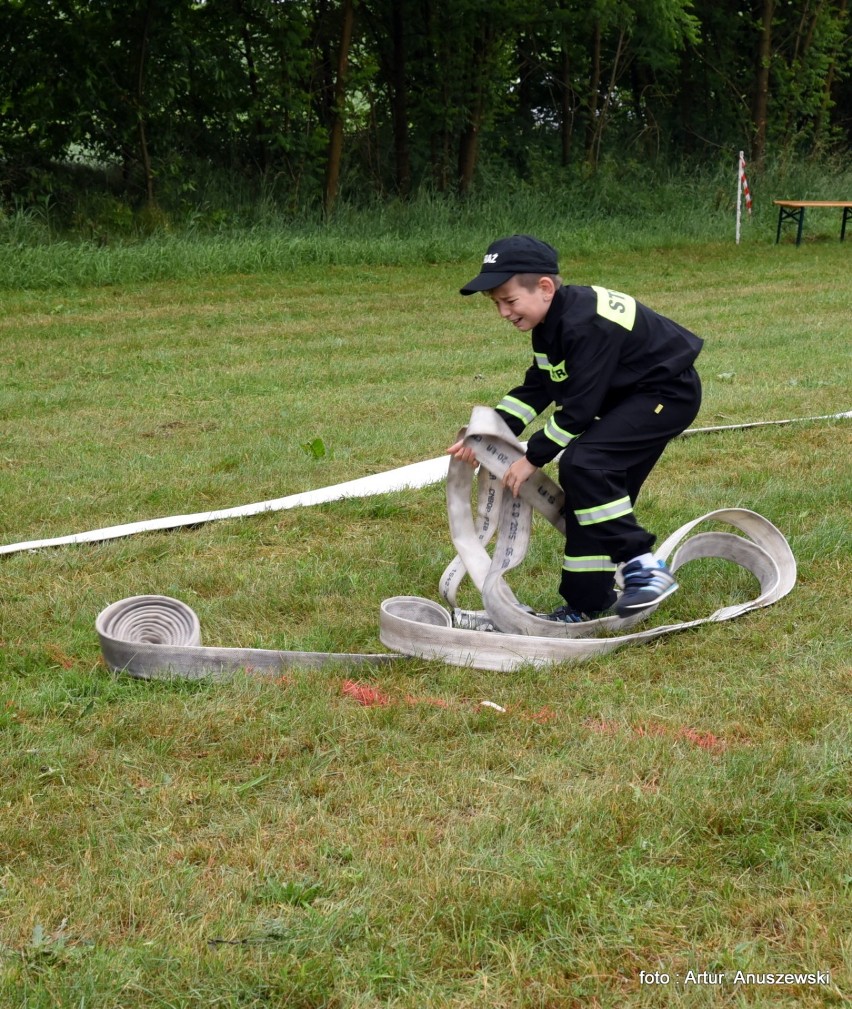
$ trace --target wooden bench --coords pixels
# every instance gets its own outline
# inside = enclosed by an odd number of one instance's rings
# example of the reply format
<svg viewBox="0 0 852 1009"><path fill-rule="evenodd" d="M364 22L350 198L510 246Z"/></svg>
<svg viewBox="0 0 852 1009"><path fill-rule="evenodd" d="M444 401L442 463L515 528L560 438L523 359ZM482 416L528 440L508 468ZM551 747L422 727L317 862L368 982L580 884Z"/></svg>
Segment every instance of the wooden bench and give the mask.
<svg viewBox="0 0 852 1009"><path fill-rule="evenodd" d="M852 201L832 201L810 200L793 201L789 200L773 200L774 204L779 207L779 215L776 239L776 245L780 240L782 225L785 221L792 220L797 222L797 230L796 245L800 244L802 238L805 210L809 207L831 207L843 209L840 236L841 241L845 240L846 225L852 214Z"/></svg>

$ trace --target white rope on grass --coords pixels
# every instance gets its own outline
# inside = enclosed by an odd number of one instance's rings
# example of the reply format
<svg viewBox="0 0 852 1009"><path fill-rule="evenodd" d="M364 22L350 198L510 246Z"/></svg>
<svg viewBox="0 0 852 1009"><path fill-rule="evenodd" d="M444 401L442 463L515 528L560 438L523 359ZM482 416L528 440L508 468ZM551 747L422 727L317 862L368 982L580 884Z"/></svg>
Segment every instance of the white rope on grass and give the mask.
<svg viewBox="0 0 852 1009"><path fill-rule="evenodd" d="M681 433L680 438L692 435L770 426L785 425L826 420L852 419L852 410L835 414L773 420L765 420L699 428L690 428Z"/></svg>
<svg viewBox="0 0 852 1009"><path fill-rule="evenodd" d="M446 455L315 490L298 493L275 499L230 508L165 517L111 526L63 536L0 545L0 555L17 553L67 545L101 542L147 532L167 530L225 520L354 498L363 498L408 489L416 489L442 482L447 476L449 459ZM852 418L852 411L829 415L751 422L711 427L686 429L680 437L692 435L803 422Z"/></svg>

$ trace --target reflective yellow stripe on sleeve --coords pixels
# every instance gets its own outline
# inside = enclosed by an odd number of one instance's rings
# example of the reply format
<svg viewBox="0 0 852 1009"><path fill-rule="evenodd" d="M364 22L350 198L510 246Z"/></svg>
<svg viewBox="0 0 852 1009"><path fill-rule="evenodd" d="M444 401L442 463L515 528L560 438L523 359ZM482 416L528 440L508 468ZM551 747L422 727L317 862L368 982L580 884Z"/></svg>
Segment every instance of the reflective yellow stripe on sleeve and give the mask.
<svg viewBox="0 0 852 1009"><path fill-rule="evenodd" d="M561 448L565 448L573 440L578 436L561 428L552 417L547 422L544 428L544 433L547 437Z"/></svg>
<svg viewBox="0 0 852 1009"><path fill-rule="evenodd" d="M500 402L497 406L497 409L509 414L528 424L532 422L539 414L529 405L514 397L507 395Z"/></svg>

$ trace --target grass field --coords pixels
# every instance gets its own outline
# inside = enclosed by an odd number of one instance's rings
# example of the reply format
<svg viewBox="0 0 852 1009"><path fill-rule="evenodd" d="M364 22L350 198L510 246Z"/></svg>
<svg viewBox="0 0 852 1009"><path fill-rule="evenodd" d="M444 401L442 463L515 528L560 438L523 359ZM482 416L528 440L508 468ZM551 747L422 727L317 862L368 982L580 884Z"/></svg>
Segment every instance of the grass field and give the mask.
<svg viewBox="0 0 852 1009"><path fill-rule="evenodd" d="M777 606L597 660L510 676L405 659L372 670L335 668L263 681L240 675L227 685L145 683L107 673L99 656L93 619L108 602L137 593L167 593L194 606L207 644L376 652L379 602L392 594L437 595L437 579L451 556L441 487L0 559L0 1005L33 1009L470 1007L831 1006L852 1001L850 914L850 421L825 421L687 438L672 444L643 491L639 517L661 536L714 507L743 506L764 514L787 535L799 564L799 585ZM16 286L9 254L0 327L0 543L48 537L124 522L267 500L440 455L476 403L493 404L527 367L528 345L480 298L461 299L455 292L477 269L473 238L452 257L414 255L400 238L397 253L341 264L319 247L307 266L267 262L169 271L143 259L140 270L86 267L76 282L42 250L32 287ZM850 244L814 237L800 248L763 241L595 246L557 235L566 280L623 289L702 334L705 398L697 426L849 411ZM755 591L735 568L700 561L664 610L666 622L692 618ZM532 552L511 582L521 598L540 608L555 606L561 542L538 526ZM736 973L830 972L812 983L741 982ZM358 678L385 703L365 705L346 682Z"/></svg>

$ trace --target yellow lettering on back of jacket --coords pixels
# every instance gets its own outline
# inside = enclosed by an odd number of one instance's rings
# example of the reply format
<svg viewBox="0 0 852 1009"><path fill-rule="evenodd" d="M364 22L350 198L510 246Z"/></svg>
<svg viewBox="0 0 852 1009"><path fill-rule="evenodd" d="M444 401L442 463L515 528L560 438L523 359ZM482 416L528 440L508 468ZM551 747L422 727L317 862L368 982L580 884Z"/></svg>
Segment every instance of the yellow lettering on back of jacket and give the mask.
<svg viewBox="0 0 852 1009"><path fill-rule="evenodd" d="M624 328L630 332L635 324L636 312L636 304L635 299L628 295L596 286L592 286L597 296L597 312L599 316Z"/></svg>

